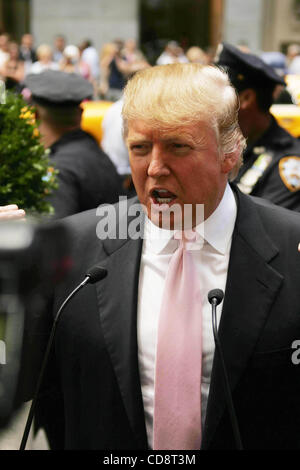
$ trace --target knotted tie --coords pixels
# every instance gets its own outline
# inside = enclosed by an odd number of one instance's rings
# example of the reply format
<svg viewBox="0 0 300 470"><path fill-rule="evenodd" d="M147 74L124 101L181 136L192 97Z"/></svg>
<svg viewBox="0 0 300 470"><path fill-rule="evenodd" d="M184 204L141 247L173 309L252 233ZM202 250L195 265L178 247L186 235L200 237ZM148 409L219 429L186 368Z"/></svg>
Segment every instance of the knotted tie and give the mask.
<svg viewBox="0 0 300 470"><path fill-rule="evenodd" d="M201 296L196 269L189 246L185 239L182 239L169 264L164 290L159 320L157 343L155 381L154 422L154 449L165 450L194 450L200 448L201 438L201 374L202 352L202 313Z"/></svg>

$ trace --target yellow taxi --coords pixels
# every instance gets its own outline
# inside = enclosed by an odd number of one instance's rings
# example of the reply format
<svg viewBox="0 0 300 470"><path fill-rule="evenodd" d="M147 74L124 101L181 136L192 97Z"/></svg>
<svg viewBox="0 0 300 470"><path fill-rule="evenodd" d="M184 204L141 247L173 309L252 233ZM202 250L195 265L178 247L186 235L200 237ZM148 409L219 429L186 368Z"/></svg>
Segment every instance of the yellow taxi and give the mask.
<svg viewBox="0 0 300 470"><path fill-rule="evenodd" d="M81 128L95 137L99 144L100 145L102 137L102 121L104 116L106 112L112 104L112 102L106 101L87 101L82 103L81 106L83 110L81 122Z"/></svg>

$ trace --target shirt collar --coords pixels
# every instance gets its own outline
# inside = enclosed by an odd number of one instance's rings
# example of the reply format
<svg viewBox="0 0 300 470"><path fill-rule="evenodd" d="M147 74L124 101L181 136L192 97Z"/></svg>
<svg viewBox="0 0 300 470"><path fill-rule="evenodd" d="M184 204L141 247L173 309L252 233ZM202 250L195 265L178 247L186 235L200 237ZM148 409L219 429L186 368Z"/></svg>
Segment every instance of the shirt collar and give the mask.
<svg viewBox="0 0 300 470"><path fill-rule="evenodd" d="M220 253L224 255L227 253L230 247L231 241L237 214L237 206L234 195L228 183L221 201L215 210L208 219L204 221L204 237L207 242Z"/></svg>
<svg viewBox="0 0 300 470"><path fill-rule="evenodd" d="M199 235L217 251L224 255L228 252L234 228L237 212L237 207L235 198L229 184L227 184L224 194L220 203L210 217L200 224L195 229ZM154 224L146 217L144 236L144 251L160 254L168 253L174 251L178 245L178 240L174 239L175 230L168 230L160 228ZM198 243L203 244L202 239Z"/></svg>
<svg viewBox="0 0 300 470"><path fill-rule="evenodd" d="M143 247L145 251L150 252L157 254L161 254L165 252L169 252L173 248L172 245L174 245L174 251L178 244L177 240L173 239L175 231L173 230L162 229L155 225L147 216L146 219L144 234L144 240Z"/></svg>

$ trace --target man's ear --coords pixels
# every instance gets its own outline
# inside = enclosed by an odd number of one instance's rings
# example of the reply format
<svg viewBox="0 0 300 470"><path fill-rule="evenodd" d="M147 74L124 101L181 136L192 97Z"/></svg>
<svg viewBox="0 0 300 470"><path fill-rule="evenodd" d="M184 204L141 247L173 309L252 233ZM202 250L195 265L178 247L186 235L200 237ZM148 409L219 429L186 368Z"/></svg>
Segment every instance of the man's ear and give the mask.
<svg viewBox="0 0 300 470"><path fill-rule="evenodd" d="M239 93L240 106L240 110L245 110L251 108L256 101L256 93L254 89L248 88Z"/></svg>
<svg viewBox="0 0 300 470"><path fill-rule="evenodd" d="M239 143L232 152L225 153L223 157L222 166L222 172L226 174L227 174L231 173L234 168L238 168L240 166L241 162L241 151Z"/></svg>

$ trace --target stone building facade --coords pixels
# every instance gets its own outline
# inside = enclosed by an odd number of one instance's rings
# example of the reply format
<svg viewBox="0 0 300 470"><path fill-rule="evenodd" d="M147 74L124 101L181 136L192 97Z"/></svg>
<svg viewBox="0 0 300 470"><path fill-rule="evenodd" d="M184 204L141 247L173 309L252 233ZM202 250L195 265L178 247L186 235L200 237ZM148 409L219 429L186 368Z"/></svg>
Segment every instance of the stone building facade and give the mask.
<svg viewBox="0 0 300 470"><path fill-rule="evenodd" d="M223 39L234 44L245 42L255 52L275 50L284 50L287 44L293 42L300 42L300 0L252 0L248 2L243 0L81 0L12 0L0 0L0 30L8 30L17 41L23 33L29 31L34 34L37 45L45 42L52 44L55 34L65 34L69 43L78 44L82 39L90 38L98 49L105 43L117 38L135 38L145 43L152 38L174 39L186 41L204 47L214 45Z"/></svg>
<svg viewBox="0 0 300 470"><path fill-rule="evenodd" d="M31 30L35 37L38 43L44 42L52 44L54 34L64 34L70 44L77 44L83 39L90 39L98 49L105 43L117 38L138 38L138 0L51 0L31 0Z"/></svg>

